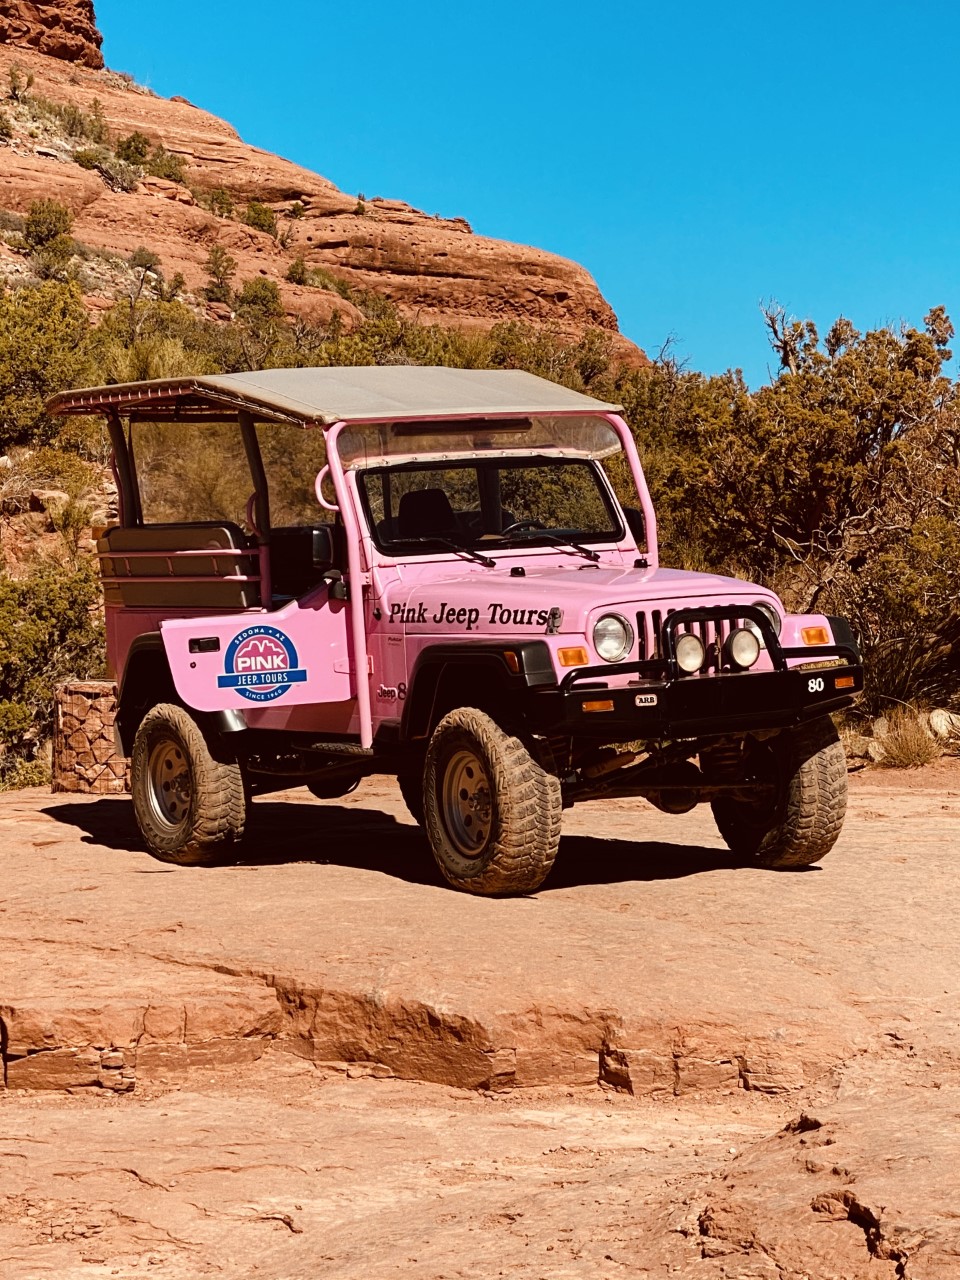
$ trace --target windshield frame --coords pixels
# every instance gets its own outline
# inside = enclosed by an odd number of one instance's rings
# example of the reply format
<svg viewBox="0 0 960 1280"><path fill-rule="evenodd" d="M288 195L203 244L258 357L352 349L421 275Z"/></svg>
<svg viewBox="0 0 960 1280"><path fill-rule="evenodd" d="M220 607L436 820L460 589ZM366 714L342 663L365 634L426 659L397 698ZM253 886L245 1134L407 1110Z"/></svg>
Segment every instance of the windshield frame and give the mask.
<svg viewBox="0 0 960 1280"><path fill-rule="evenodd" d="M612 528L603 532L592 532L581 529L545 529L539 539L534 529L516 538L482 536L462 538L463 548L488 554L517 552L528 549L563 551L570 545L562 540L562 534L568 530L574 542L614 549L631 536L621 506L602 466L595 459L569 457L537 452L520 456L487 455L469 458L426 457L421 459L355 469L356 491L368 536L379 554L393 560L427 557L462 555L462 550L444 549L439 542L449 536L446 532L430 545L419 539L384 538L373 515L367 487L368 480L387 475L415 472L496 469L500 471L549 466L560 468L569 466L586 467L594 478L599 496Z"/></svg>

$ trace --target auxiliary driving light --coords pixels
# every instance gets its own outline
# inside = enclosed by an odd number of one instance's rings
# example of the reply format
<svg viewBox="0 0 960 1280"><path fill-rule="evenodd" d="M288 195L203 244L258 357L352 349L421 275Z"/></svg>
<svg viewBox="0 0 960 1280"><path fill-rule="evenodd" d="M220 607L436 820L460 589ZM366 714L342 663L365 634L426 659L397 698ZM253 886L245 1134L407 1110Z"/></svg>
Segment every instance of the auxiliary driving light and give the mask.
<svg viewBox="0 0 960 1280"><path fill-rule="evenodd" d="M689 674L699 671L705 662L706 654L704 645L698 636L691 633L684 633L677 637L675 649L676 661L681 670Z"/></svg>
<svg viewBox="0 0 960 1280"><path fill-rule="evenodd" d="M751 668L757 661L760 655L761 647L761 640L753 629L746 627L740 627L731 631L725 645L726 655L733 665L743 670Z"/></svg>

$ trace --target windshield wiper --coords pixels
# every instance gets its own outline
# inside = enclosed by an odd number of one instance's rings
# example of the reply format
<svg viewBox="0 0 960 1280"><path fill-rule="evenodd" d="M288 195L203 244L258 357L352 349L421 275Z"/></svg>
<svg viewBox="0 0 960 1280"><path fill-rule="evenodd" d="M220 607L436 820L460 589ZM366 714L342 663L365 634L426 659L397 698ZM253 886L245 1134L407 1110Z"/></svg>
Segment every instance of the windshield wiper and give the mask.
<svg viewBox="0 0 960 1280"><path fill-rule="evenodd" d="M600 554L593 549L583 546L578 542L551 532L547 530L538 529L522 530L528 537L524 539L532 542L535 538L542 538L557 546L570 547L591 561L596 562L600 560ZM508 534L506 540L511 540Z"/></svg>
<svg viewBox="0 0 960 1280"><path fill-rule="evenodd" d="M423 536L398 538L392 541L402 545L415 544L443 546L469 558L487 567L496 567L496 561L478 552L467 546L440 535L427 535Z"/></svg>

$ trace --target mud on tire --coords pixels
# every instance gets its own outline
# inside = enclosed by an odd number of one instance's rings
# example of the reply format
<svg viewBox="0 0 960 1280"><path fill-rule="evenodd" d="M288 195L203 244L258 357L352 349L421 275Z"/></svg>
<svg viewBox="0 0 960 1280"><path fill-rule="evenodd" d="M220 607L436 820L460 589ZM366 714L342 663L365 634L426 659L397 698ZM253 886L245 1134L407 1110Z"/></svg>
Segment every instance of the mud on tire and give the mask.
<svg viewBox="0 0 960 1280"><path fill-rule="evenodd" d="M158 859L183 865L201 865L222 859L242 839L246 815L246 797L241 768L235 760L215 758L195 720L182 708L173 704L160 704L152 708L143 719L135 739L131 763L131 788L136 821L149 850Z"/></svg>
<svg viewBox="0 0 960 1280"><path fill-rule="evenodd" d="M755 804L742 799L719 798L711 806L720 834L733 852L767 868L801 867L817 862L829 852L840 834L846 810L847 772L845 755L835 727L829 715L782 733L767 742L748 740L739 764L758 780L774 784L772 797ZM709 755L704 764L710 773Z"/></svg>
<svg viewBox="0 0 960 1280"><path fill-rule="evenodd" d="M424 822L433 853L445 878L456 887L482 896L530 893L540 886L553 865L559 843L562 809L560 781L536 762L519 739L508 734L489 716L476 708L458 708L442 718L428 745L424 778Z"/></svg>

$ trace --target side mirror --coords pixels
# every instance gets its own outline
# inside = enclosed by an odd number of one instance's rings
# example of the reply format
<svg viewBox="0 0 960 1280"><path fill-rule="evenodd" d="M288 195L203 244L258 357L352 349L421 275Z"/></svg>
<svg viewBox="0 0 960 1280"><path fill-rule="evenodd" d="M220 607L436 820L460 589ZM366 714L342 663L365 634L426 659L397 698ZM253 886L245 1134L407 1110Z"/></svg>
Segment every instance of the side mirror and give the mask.
<svg viewBox="0 0 960 1280"><path fill-rule="evenodd" d="M320 571L330 568L334 562L334 552L332 532L330 525L316 525L311 529L312 537L312 565L314 569Z"/></svg>
<svg viewBox="0 0 960 1280"><path fill-rule="evenodd" d="M642 512L638 509L630 507L624 507L624 512L629 530L636 542L639 549L644 550L646 543L646 534L644 518Z"/></svg>

